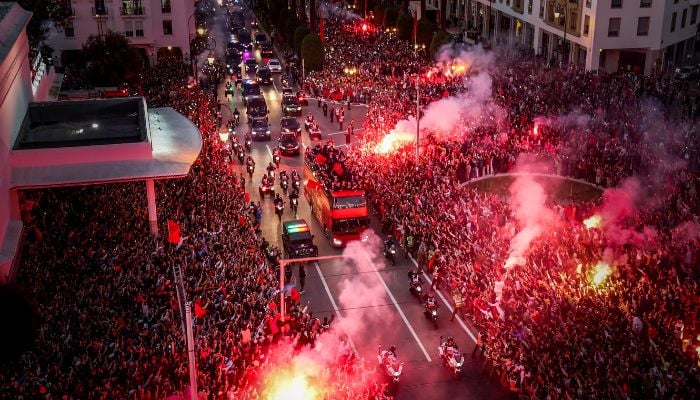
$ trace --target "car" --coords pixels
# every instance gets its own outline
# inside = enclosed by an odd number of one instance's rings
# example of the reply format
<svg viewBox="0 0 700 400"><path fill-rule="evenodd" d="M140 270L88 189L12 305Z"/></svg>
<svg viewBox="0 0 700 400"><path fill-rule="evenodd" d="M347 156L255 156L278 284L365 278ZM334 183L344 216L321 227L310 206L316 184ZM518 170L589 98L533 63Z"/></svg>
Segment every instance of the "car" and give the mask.
<svg viewBox="0 0 700 400"><path fill-rule="evenodd" d="M318 247L313 242L314 237L309 226L304 219L297 219L283 222L282 237L283 248L289 258L314 257L318 257Z"/></svg>
<svg viewBox="0 0 700 400"><path fill-rule="evenodd" d="M282 132L278 140L278 148L281 153L285 155L298 155L300 152L300 144L297 136L295 132L290 132L286 133Z"/></svg>
<svg viewBox="0 0 700 400"><path fill-rule="evenodd" d="M252 72L256 70L258 66L257 61L254 59L256 58L249 58L244 61L246 73L247 72Z"/></svg>
<svg viewBox="0 0 700 400"><path fill-rule="evenodd" d="M272 74L270 70L270 69L265 66L259 66L256 72L256 80L257 80L259 84L269 85L273 83Z"/></svg>
<svg viewBox="0 0 700 400"><path fill-rule="evenodd" d="M236 54L241 55L244 50L242 45L234 39L228 42L227 43L226 55L235 53Z"/></svg>
<svg viewBox="0 0 700 400"><path fill-rule="evenodd" d="M260 44L259 48L260 48L261 57L265 58L269 58L273 56L274 55L272 42L267 41Z"/></svg>
<svg viewBox="0 0 700 400"><path fill-rule="evenodd" d="M258 23L256 19L254 18L253 18L250 23L250 24L252 28L256 28L258 27Z"/></svg>
<svg viewBox="0 0 700 400"><path fill-rule="evenodd" d="M301 137L301 126L296 118L290 116L286 116L281 118L281 130L282 134L289 133L294 133L297 137Z"/></svg>
<svg viewBox="0 0 700 400"><path fill-rule="evenodd" d="M267 37L265 33L261 32L259 32L255 34L254 39L256 45L259 45L267 41Z"/></svg>
<svg viewBox="0 0 700 400"><path fill-rule="evenodd" d="M252 95L247 97L246 112L248 118L265 118L267 121L268 109L265 99L260 95Z"/></svg>
<svg viewBox="0 0 700 400"><path fill-rule="evenodd" d="M296 94L300 105L304 106L308 106L309 105L308 100L304 91L298 91Z"/></svg>
<svg viewBox="0 0 700 400"><path fill-rule="evenodd" d="M698 67L692 66L683 66L685 67L680 67L675 70L676 73L675 78L682 81L692 79L697 77L698 75Z"/></svg>
<svg viewBox="0 0 700 400"><path fill-rule="evenodd" d="M242 59L239 54L227 54L226 59L227 73L234 79L236 79L232 76L240 74L240 67Z"/></svg>
<svg viewBox="0 0 700 400"><path fill-rule="evenodd" d="M252 41L251 34L249 31L245 30L240 30L236 35L239 43L240 42L248 50L252 49Z"/></svg>
<svg viewBox="0 0 700 400"><path fill-rule="evenodd" d="M249 133L253 140L271 140L271 135L270 126L267 121L266 116L261 118L249 118Z"/></svg>
<svg viewBox="0 0 700 400"><path fill-rule="evenodd" d="M283 112L286 115L302 115L302 109L300 105L297 97L292 95L293 96L284 96L281 103Z"/></svg>
<svg viewBox="0 0 700 400"><path fill-rule="evenodd" d="M294 91L292 88L288 87L283 87L282 90L282 95L285 96L290 95L294 95Z"/></svg>
<svg viewBox="0 0 700 400"><path fill-rule="evenodd" d="M278 59L273 59L268 60L267 65L268 67L272 73L280 73L282 72L282 68L281 64Z"/></svg>
<svg viewBox="0 0 700 400"><path fill-rule="evenodd" d="M243 82L242 86L242 90L244 103L246 103L248 97L253 96L261 96L262 93L258 84L255 80L248 79Z"/></svg>

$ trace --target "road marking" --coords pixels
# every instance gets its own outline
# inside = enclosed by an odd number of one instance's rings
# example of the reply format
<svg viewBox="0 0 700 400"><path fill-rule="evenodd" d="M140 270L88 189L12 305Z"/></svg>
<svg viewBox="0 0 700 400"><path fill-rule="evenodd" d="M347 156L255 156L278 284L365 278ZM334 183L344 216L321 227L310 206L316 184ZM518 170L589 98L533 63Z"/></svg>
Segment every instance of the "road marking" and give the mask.
<svg viewBox="0 0 700 400"><path fill-rule="evenodd" d="M302 142L302 146L304 147L305 150L307 147L307 145L306 144Z"/></svg>
<svg viewBox="0 0 700 400"><path fill-rule="evenodd" d="M456 319L459 324L472 340L476 343L477 341L476 337L466 325L461 318L457 317ZM446 299L440 290L435 290L435 291L441 299L451 314L455 310ZM426 279L428 283L432 286L432 279L427 275L425 271L423 271L423 275ZM418 268L418 264L411 254L407 254L415 266Z"/></svg>
<svg viewBox="0 0 700 400"><path fill-rule="evenodd" d="M429 354L424 346L420 340L416 332L408 320L406 316L393 295L390 290L388 286L375 266L374 271L376 275L385 289L390 299L399 313L401 317L424 354L428 362L431 362L432 360ZM374 266L374 264L369 258L366 254L363 254L365 258L369 264Z"/></svg>
<svg viewBox="0 0 700 400"><path fill-rule="evenodd" d="M314 264L316 270L321 280L329 299L334 310L340 321L343 317L338 306L337 305L331 293L330 289L317 261L315 261ZM359 356L359 354L352 339L349 335L346 335L351 346L355 354Z"/></svg>
<svg viewBox="0 0 700 400"><path fill-rule="evenodd" d="M273 155L271 150L269 146L269 145L266 144L266 147L269 154L272 159L273 157Z"/></svg>

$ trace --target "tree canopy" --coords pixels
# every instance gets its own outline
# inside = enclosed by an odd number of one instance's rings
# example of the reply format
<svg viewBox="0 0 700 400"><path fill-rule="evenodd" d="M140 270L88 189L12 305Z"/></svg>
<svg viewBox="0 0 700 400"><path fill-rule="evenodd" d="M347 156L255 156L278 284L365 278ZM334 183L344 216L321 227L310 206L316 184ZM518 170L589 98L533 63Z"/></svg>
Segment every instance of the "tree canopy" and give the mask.
<svg viewBox="0 0 700 400"><path fill-rule="evenodd" d="M123 34L109 31L104 35L100 36L96 35L89 36L82 48L86 66L88 80L95 86L116 86L126 82L135 80L143 69L145 61L138 50L130 44L128 40Z"/></svg>

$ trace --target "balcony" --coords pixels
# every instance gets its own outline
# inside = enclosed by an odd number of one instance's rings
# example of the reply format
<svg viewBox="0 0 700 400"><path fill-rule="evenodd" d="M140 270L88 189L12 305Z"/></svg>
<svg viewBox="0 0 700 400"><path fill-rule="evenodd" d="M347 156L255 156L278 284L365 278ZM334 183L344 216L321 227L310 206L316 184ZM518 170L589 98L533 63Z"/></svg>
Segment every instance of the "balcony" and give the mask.
<svg viewBox="0 0 700 400"><path fill-rule="evenodd" d="M104 16L108 15L108 9L105 5L105 7L92 7L91 11L93 16L98 17Z"/></svg>
<svg viewBox="0 0 700 400"><path fill-rule="evenodd" d="M137 7L133 6L135 7L122 7L121 10L121 15L126 17L135 16L144 16L145 12L144 7Z"/></svg>
<svg viewBox="0 0 700 400"><path fill-rule="evenodd" d="M524 0L513 0L512 4L511 5L511 9L516 12L522 14L524 13Z"/></svg>

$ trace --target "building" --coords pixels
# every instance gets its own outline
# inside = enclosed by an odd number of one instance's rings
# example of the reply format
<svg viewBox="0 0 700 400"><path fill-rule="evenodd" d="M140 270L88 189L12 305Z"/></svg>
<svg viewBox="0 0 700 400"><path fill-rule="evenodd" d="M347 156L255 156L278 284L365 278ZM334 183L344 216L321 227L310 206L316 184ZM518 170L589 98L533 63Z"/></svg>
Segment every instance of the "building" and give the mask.
<svg viewBox="0 0 700 400"><path fill-rule="evenodd" d="M32 15L15 3L0 2L0 148L0 244L0 283L13 279L25 228L21 215L30 202L22 202L20 193L46 187L96 184L129 181L144 181L146 186L143 208L147 210L151 230L157 235L158 229L154 180L187 176L203 145L201 134L193 123L170 107L148 109L144 99L136 97L115 99L46 102L53 83L53 69L36 60L29 46L25 28Z"/></svg>
<svg viewBox="0 0 700 400"><path fill-rule="evenodd" d="M700 0L425 0L426 10L439 10L441 4L446 4L446 20L458 20L466 31L478 32L482 39L495 45L508 45L528 48L550 61L565 62L592 70L603 70L609 72L624 70L648 74L668 72L694 54L698 25L698 11ZM420 1L411 1L411 9L420 10Z"/></svg>
<svg viewBox="0 0 700 400"><path fill-rule="evenodd" d="M70 16L69 20L65 27L59 29L51 28L47 43L56 50L53 56L55 65L61 66L62 58L71 51L80 50L89 36L103 34L110 30L124 34L135 47L142 49L152 65L156 62L157 51L162 48L180 48L185 59L189 59L189 43L195 32L194 1L190 0L66 0Z"/></svg>

